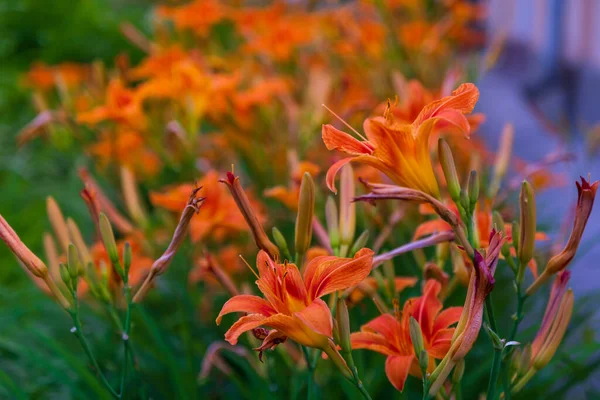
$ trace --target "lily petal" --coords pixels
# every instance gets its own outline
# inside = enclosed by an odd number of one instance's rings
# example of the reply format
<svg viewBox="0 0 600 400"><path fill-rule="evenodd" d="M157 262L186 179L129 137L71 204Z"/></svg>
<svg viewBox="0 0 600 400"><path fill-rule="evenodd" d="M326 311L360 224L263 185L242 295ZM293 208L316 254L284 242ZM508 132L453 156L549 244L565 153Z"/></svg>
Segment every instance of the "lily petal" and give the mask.
<svg viewBox="0 0 600 400"><path fill-rule="evenodd" d="M433 332L446 328L455 323L459 320L462 313L462 309L461 305L456 307L450 307L446 309L439 313L435 320L433 328Z"/></svg>
<svg viewBox="0 0 600 400"><path fill-rule="evenodd" d="M322 138L324 143L328 150L338 150L350 155L356 155L371 154L373 150L372 145L368 142L360 141L352 136L328 124L322 126Z"/></svg>
<svg viewBox="0 0 600 400"><path fill-rule="evenodd" d="M414 356L392 356L388 357L385 364L385 368L386 374L389 380L396 389L402 392L404 387L405 382L409 373L410 368L414 358Z"/></svg>
<svg viewBox="0 0 600 400"><path fill-rule="evenodd" d="M242 317L237 321L235 322L225 334L225 340L232 345L236 345L239 337L245 332L251 330L260 326L268 318L263 315L259 314L251 314Z"/></svg>
<svg viewBox="0 0 600 400"><path fill-rule="evenodd" d="M320 299L316 299L307 307L301 311L293 314L311 329L319 333L328 337L332 337L333 322L332 320L331 311L325 302Z"/></svg>
<svg viewBox="0 0 600 400"><path fill-rule="evenodd" d="M381 335L376 333L368 332L356 332L351 334L351 343L353 349L366 349L374 351L389 356L396 354L397 350L391 347L389 342Z"/></svg>
<svg viewBox="0 0 600 400"><path fill-rule="evenodd" d="M304 275L304 280L308 293L308 298L311 300L315 299L338 290L342 290L356 285L365 279L371 271L374 251L364 248L357 252L353 258L343 258L332 256L325 256L317 257L310 261L306 268Z"/></svg>
<svg viewBox="0 0 600 400"><path fill-rule="evenodd" d="M221 321L222 316L234 312L242 312L254 314L260 314L266 317L270 316L276 313L276 310L264 299L260 297L252 295L237 295L228 300L223 306L216 320L216 324L219 325Z"/></svg>

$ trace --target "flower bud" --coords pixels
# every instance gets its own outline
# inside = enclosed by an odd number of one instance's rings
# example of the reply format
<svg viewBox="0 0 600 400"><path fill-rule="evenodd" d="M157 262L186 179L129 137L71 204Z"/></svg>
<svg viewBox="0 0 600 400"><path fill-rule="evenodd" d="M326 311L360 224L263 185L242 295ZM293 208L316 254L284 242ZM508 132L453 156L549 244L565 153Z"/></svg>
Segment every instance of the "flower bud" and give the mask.
<svg viewBox="0 0 600 400"><path fill-rule="evenodd" d="M572 290L570 288L565 294L561 302L557 313L546 339L541 346L537 353L534 357L532 363L534 369L539 370L548 364L554 355L560 344L563 338L571 318L574 302L574 298Z"/></svg>
<svg viewBox="0 0 600 400"><path fill-rule="evenodd" d="M474 169L470 174L468 184L468 191L467 191L469 199L470 210L473 211L478 200L479 196L480 189L479 182L479 178L476 171Z"/></svg>
<svg viewBox="0 0 600 400"><path fill-rule="evenodd" d="M424 349L420 352L418 360L419 362L419 366L422 371L426 371L428 367L429 363L429 359L428 352Z"/></svg>
<svg viewBox="0 0 600 400"><path fill-rule="evenodd" d="M129 271L131 266L132 260L132 250L131 246L129 242L125 242L123 252L123 260L124 276L128 278L129 276Z"/></svg>
<svg viewBox="0 0 600 400"><path fill-rule="evenodd" d="M582 177L582 183L576 182L578 193L578 200L572 232L566 245L562 251L550 259L544 271L532 284L527 290L527 295L531 295L544 283L552 276L560 271L564 270L574 258L585 229L588 220L592 210L596 192L600 183L597 181L591 184Z"/></svg>
<svg viewBox="0 0 600 400"><path fill-rule="evenodd" d="M314 213L315 193L314 183L309 173L305 172L301 181L298 205L298 210L295 227L295 250L297 254L304 254L310 246L312 235L312 221Z"/></svg>
<svg viewBox="0 0 600 400"><path fill-rule="evenodd" d="M235 201L238 208L244 217L251 231L253 237L258 248L267 252L274 260L279 259L279 250L269 239L264 230L259 220L257 215L253 209L248 198L239 181L239 177L236 177L233 173L229 172L227 174L227 179L220 180L220 182L225 183L230 191Z"/></svg>
<svg viewBox="0 0 600 400"><path fill-rule="evenodd" d="M337 206L333 197L329 196L326 201L325 214L330 243L332 249L338 248L340 244L339 230L338 217L338 213Z"/></svg>
<svg viewBox="0 0 600 400"><path fill-rule="evenodd" d="M69 244L71 243L69 236L68 229L63 215L60 208L56 202L53 197L49 196L46 201L47 207L47 212L50 222L58 241L64 252L68 251Z"/></svg>
<svg viewBox="0 0 600 400"><path fill-rule="evenodd" d="M369 237L369 232L368 230L364 230L359 236L354 243L350 252L351 257L353 255L359 250L365 247Z"/></svg>
<svg viewBox="0 0 600 400"><path fill-rule="evenodd" d="M425 349L421 328L419 322L411 315L409 325L409 330L410 336L413 346L415 355L420 356L421 352Z"/></svg>
<svg viewBox="0 0 600 400"><path fill-rule="evenodd" d="M518 255L519 251L520 233L521 229L519 223L517 221L513 221L511 229L512 241L514 249L515 247L515 251Z"/></svg>
<svg viewBox="0 0 600 400"><path fill-rule="evenodd" d="M89 251L84 241L80 231L76 223L69 217L67 220L67 226L70 238L75 246L81 258L82 265L86 266L93 262Z"/></svg>
<svg viewBox="0 0 600 400"><path fill-rule="evenodd" d="M513 145L514 131L513 124L507 123L504 127L501 136L500 148L497 154L494 167L494 174L488 190L488 194L489 198L494 198L498 191L502 180L506 174L509 164Z"/></svg>
<svg viewBox="0 0 600 400"><path fill-rule="evenodd" d="M348 164L341 169L340 188L340 215L339 219L340 239L341 245L350 246L355 235L356 215L356 206L353 199L355 195L354 173L352 167Z"/></svg>
<svg viewBox="0 0 600 400"><path fill-rule="evenodd" d="M280 230L276 227L272 227L272 235L275 242L277 246L288 260L292 260L291 254L288 247L287 242L284 237Z"/></svg>
<svg viewBox="0 0 600 400"><path fill-rule="evenodd" d="M146 224L146 216L141 202L139 197L137 185L133 172L128 167L121 167L121 184L123 196L127 210L133 220L142 226Z"/></svg>
<svg viewBox="0 0 600 400"><path fill-rule="evenodd" d="M452 384L456 384L460 383L464 374L465 368L465 363L464 359L462 359L455 365L454 370L452 377Z"/></svg>
<svg viewBox="0 0 600 400"><path fill-rule="evenodd" d="M460 193L461 189L452 153L450 148L446 141L441 137L438 141L438 158L446 180L448 191L453 201L458 202L460 199Z"/></svg>
<svg viewBox="0 0 600 400"><path fill-rule="evenodd" d="M339 344L342 349L342 351L346 353L351 351L350 330L349 314L345 300L339 297L336 310L336 319L338 326Z"/></svg>
<svg viewBox="0 0 600 400"><path fill-rule="evenodd" d="M30 272L37 277L43 278L48 276L48 267L24 244L16 233L3 217L0 214L0 237L8 246L13 253L27 269Z"/></svg>
<svg viewBox="0 0 600 400"><path fill-rule="evenodd" d="M113 230L110 222L107 217L104 213L100 213L99 220L99 225L101 234L105 249L112 264L115 265L120 263L119 258L117 245L115 239Z"/></svg>
<svg viewBox="0 0 600 400"><path fill-rule="evenodd" d="M532 259L535 246L536 222L536 211L535 196L531 184L526 181L522 182L520 196L520 231L518 251L518 255L520 262L520 269L524 269L531 259Z"/></svg>
<svg viewBox="0 0 600 400"><path fill-rule="evenodd" d="M59 270L61 279L65 285L69 288L73 287L72 286L72 283L70 274L68 268L65 264L61 263L59 265Z"/></svg>
<svg viewBox="0 0 600 400"><path fill-rule="evenodd" d="M80 258L76 247L71 243L68 248L67 256L68 266L68 271L72 281L75 281L82 272L83 271Z"/></svg>
<svg viewBox="0 0 600 400"><path fill-rule="evenodd" d="M587 222L592 210L596 192L600 182L597 181L590 185L583 177L580 185L577 181L578 199L573 229L570 236L567 244L561 253L553 257L548 263L546 269L549 273L554 274L565 268L571 261L574 257L579 244L585 229Z"/></svg>

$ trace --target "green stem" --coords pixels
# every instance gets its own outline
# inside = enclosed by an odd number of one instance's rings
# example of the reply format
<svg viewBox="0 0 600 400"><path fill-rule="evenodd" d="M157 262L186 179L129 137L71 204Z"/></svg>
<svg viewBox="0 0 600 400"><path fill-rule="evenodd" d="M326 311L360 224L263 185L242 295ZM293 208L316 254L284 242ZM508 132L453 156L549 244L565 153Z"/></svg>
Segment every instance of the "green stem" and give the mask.
<svg viewBox="0 0 600 400"><path fill-rule="evenodd" d="M496 386L500 369L502 358L501 353L502 353L501 349L494 348L494 354L492 368L490 374L488 386L487 399L490 400L494 400L495 398Z"/></svg>
<svg viewBox="0 0 600 400"><path fill-rule="evenodd" d="M76 291L72 289L72 293L74 301L74 305L73 310L69 310L69 314L70 314L74 324L74 328L71 331L79 341L93 367L96 371L99 379L102 384L116 400L121 396L114 390L104 375L97 361L92 352L88 342L83 333L82 327L79 316L79 305Z"/></svg>
<svg viewBox="0 0 600 400"><path fill-rule="evenodd" d="M504 364L502 367L502 375L504 390L504 400L511 400L512 393L511 392L511 386L508 366L506 364L506 360ZM456 400L462 400L457 398Z"/></svg>
<svg viewBox="0 0 600 400"><path fill-rule="evenodd" d="M307 366L309 372L307 384L307 399L310 400L313 398L314 388L314 371L316 363L313 363L313 359L308 348L302 345L302 349L306 360Z"/></svg>
<svg viewBox="0 0 600 400"><path fill-rule="evenodd" d="M124 347L124 353L122 367L121 378L120 391L120 395L123 399L125 397L125 393L128 369L130 348L129 339L131 324L131 315L132 303L131 288L128 283L126 278L124 282L124 287L123 289L126 302L126 312L124 330L122 336Z"/></svg>
<svg viewBox="0 0 600 400"><path fill-rule="evenodd" d="M454 388L455 400L462 400L463 396L462 395L462 389L461 382L458 382L454 384Z"/></svg>
<svg viewBox="0 0 600 400"><path fill-rule="evenodd" d="M490 373L488 385L487 398L489 400L494 400L495 398L496 387L502 359L502 349L497 348L494 344L494 351L492 367ZM491 299L491 295L488 295L485 302L486 310L488 316L488 320L490 328L493 332L497 333L497 326L494 314L493 307Z"/></svg>

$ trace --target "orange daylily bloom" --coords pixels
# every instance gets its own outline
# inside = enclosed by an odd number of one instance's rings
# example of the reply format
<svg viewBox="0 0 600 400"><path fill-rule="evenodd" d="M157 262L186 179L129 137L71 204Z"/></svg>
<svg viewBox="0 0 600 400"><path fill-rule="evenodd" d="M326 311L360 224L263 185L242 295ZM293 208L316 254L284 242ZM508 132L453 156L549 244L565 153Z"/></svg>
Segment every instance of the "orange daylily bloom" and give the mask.
<svg viewBox="0 0 600 400"><path fill-rule="evenodd" d="M348 301L349 305L357 304L366 296L371 294L379 288L379 284L376 278L371 277L367 277L359 286L350 293L348 297ZM418 279L415 277L394 277L394 293L397 294L404 290L404 289L408 287L413 287L417 283Z"/></svg>
<svg viewBox="0 0 600 400"><path fill-rule="evenodd" d="M313 178L319 173L320 169L317 165L307 161L303 161L298 163L292 173L290 185L289 187L282 186L282 185L271 188L264 191L264 195L267 197L273 198L281 202L293 211L297 210L301 179L305 172L308 172Z"/></svg>
<svg viewBox="0 0 600 400"><path fill-rule="evenodd" d="M442 311L443 305L438 296L441 290L441 284L435 280L428 280L424 286L422 296L407 300L400 315L383 314L363 326L360 332L351 334L352 348L357 349L366 349L375 351L387 356L385 368L388 379L397 390L402 391L408 374L417 377L421 377L421 373L410 335L409 327L411 316L416 319L421 328L425 349L430 357L428 372L433 371L435 364L434 359L440 359L444 357L449 349L452 336L456 328L449 327L458 321L462 312L462 307L451 307Z"/></svg>
<svg viewBox="0 0 600 400"><path fill-rule="evenodd" d="M333 328L331 312L326 303L320 299L324 295L353 286L361 282L371 271L373 255L373 250L363 248L357 252L353 258L343 258L332 256L324 256L316 257L307 264L303 276L295 264L280 264L273 261L266 252L260 251L257 257L258 279L256 283L264 298L251 295L242 295L236 296L227 301L215 321L219 325L224 315L234 312L248 313L232 325L225 335L226 341L233 345L237 344L238 338L242 333L262 326L274 329L264 338L268 345L276 335L281 343L286 336L301 345L328 350Z"/></svg>
<svg viewBox="0 0 600 400"><path fill-rule="evenodd" d="M40 90L49 90L56 86L58 79L62 80L62 83L69 87L75 86L84 81L89 74L89 66L72 63L64 63L53 66L49 66L42 63L34 63L27 73L25 77L26 84Z"/></svg>
<svg viewBox="0 0 600 400"><path fill-rule="evenodd" d="M153 259L144 255L140 241L135 235L133 235L117 242L119 254L123 254L125 242L129 243L131 247L133 256L129 274L129 282L134 286L141 283L149 272L154 261ZM96 268L100 268L100 264L104 263L107 265L111 265L109 257L102 242L97 242L90 248L91 257L95 264Z"/></svg>
<svg viewBox="0 0 600 400"><path fill-rule="evenodd" d="M77 113L77 122L91 125L95 125L101 122L108 120L118 123L122 123L132 128L141 129L145 127L145 120L140 97L132 90L126 87L120 79L116 79L109 82L106 93L105 104L96 107L88 111Z"/></svg>
<svg viewBox="0 0 600 400"><path fill-rule="evenodd" d="M361 141L329 125L324 125L322 132L323 141L329 150L337 149L352 156L341 160L330 167L327 174L327 184L332 191L336 192L334 182L335 176L341 167L351 161L361 162L372 166L382 171L398 185L419 190L439 198L439 192L430 157L429 146L429 137L437 121L443 120L458 127L468 134L470 130L470 126L464 114L472 112L479 95L479 91L474 84L463 84L449 96L433 102L424 107L414 121L410 124L397 123L391 112L386 112L383 117L368 118L363 125L368 140Z"/></svg>
<svg viewBox="0 0 600 400"><path fill-rule="evenodd" d="M203 188L206 198L202 206L195 217L190 221L190 237L193 242L198 242L209 235L217 241L221 241L228 235L247 231L247 225L235 202L224 185L219 184L219 174L212 169L197 183ZM179 212L186 206L193 184L181 184L165 191L150 193L150 200L153 205L175 212ZM264 217L259 213L259 221L263 221Z"/></svg>
<svg viewBox="0 0 600 400"><path fill-rule="evenodd" d="M116 132L103 132L100 136L97 142L88 147L88 151L92 156L96 157L101 168L115 162L122 166L127 166L139 176L154 176L159 170L161 165L161 161L157 154L148 147L142 135L136 131L125 129L117 129Z"/></svg>
<svg viewBox="0 0 600 400"><path fill-rule="evenodd" d="M227 8L217 0L195 0L183 5L173 6L161 6L157 7L157 15L162 18L168 19L173 21L175 26L178 30L184 30L189 29L200 36L204 36L208 35L212 26L227 16Z"/></svg>

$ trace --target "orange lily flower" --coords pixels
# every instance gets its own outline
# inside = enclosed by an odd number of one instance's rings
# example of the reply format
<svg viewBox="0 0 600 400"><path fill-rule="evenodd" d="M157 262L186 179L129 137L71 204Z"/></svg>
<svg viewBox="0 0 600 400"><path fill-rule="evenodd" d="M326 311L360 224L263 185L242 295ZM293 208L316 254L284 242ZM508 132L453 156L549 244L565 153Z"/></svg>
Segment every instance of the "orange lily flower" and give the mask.
<svg viewBox="0 0 600 400"><path fill-rule="evenodd" d="M64 63L52 66L49 66L43 63L34 63L31 68L26 74L25 79L27 85L42 90L49 90L55 87L59 79L68 87L76 86L84 81L88 76L90 71L88 66L74 63Z"/></svg>
<svg viewBox="0 0 600 400"><path fill-rule="evenodd" d="M127 166L136 173L136 175L145 177L154 176L159 170L161 165L161 161L157 154L148 147L142 135L137 131L126 129L117 129L115 132L111 131L102 132L96 143L92 144L88 148L89 153L96 158L100 167L103 168L114 162L122 166Z"/></svg>
<svg viewBox="0 0 600 400"><path fill-rule="evenodd" d="M297 163L292 174L291 179L290 186L286 187L281 185L273 187L264 191L264 195L267 197L276 199L292 210L297 210L301 179L305 172L307 172L314 177L319 173L320 169L317 165L307 161L303 161L298 163Z"/></svg>
<svg viewBox="0 0 600 400"><path fill-rule="evenodd" d="M462 312L462 307L451 307L442 311L443 306L438 297L441 290L441 284L435 280L428 280L424 286L422 296L407 300L400 315L383 314L363 326L360 332L351 334L352 348L357 349L366 349L375 351L387 356L385 369L388 379L397 390L402 391L408 375L421 377L421 373L410 335L409 329L411 316L415 318L421 327L425 349L430 357L428 372L433 371L435 364L434 359L440 359L444 357L449 349L455 329L448 327L457 322Z"/></svg>
<svg viewBox="0 0 600 400"><path fill-rule="evenodd" d="M327 184L332 191L336 192L334 182L335 176L341 167L351 161L363 162L382 171L398 185L419 190L439 198L439 192L430 157L429 146L429 137L437 121L443 120L460 128L467 134L470 132L470 126L464 114L472 112L479 95L479 91L474 84L463 84L449 96L433 102L424 107L412 124L403 124L396 121L389 107L383 117L368 118L363 125L368 140L361 141L329 125L324 125L322 131L322 139L329 150L337 149L352 156L341 160L331 166L327 174Z"/></svg>
<svg viewBox="0 0 600 400"><path fill-rule="evenodd" d="M209 235L217 241L223 240L226 236L237 233L247 231L247 225L234 200L225 186L219 183L219 174L211 169L197 184L203 187L206 198L197 215L190 221L190 237L193 242L197 242ZM194 186L190 184L181 184L165 191L150 193L150 200L153 205L175 212L180 212L185 206L189 198L189 194ZM263 221L264 217L259 214L259 221ZM257 206L253 206L255 210L261 208Z"/></svg>
<svg viewBox="0 0 600 400"><path fill-rule="evenodd" d="M217 0L195 0L184 5L174 6L161 6L157 7L157 15L162 18L172 20L175 26L179 30L184 30L189 29L200 36L204 36L208 35L212 26L222 20L227 14L227 8Z"/></svg>
<svg viewBox="0 0 600 400"><path fill-rule="evenodd" d="M266 336L260 349L271 348L288 337L301 345L323 349L330 349L329 342L333 335L333 325L331 311L321 297L327 294L346 289L359 283L371 272L373 250L363 248L357 252L353 258L343 258L332 256L324 256L316 257L307 264L303 277L295 264L280 264L273 261L266 252L261 250L257 257L258 279L256 283L265 298L251 295L242 295L236 296L227 301L216 319L216 323L220 324L222 316L234 312L248 313L232 325L225 335L226 341L233 345L237 344L238 338L242 333L262 326L274 329ZM273 343L272 340L275 336L279 339Z"/></svg>
<svg viewBox="0 0 600 400"><path fill-rule="evenodd" d="M146 123L142 108L141 99L134 91L126 87L120 79L116 79L109 82L106 93L105 104L96 107L86 112L77 113L77 122L91 125L95 125L106 120L110 120L119 123L123 123L132 128L143 129Z"/></svg>

